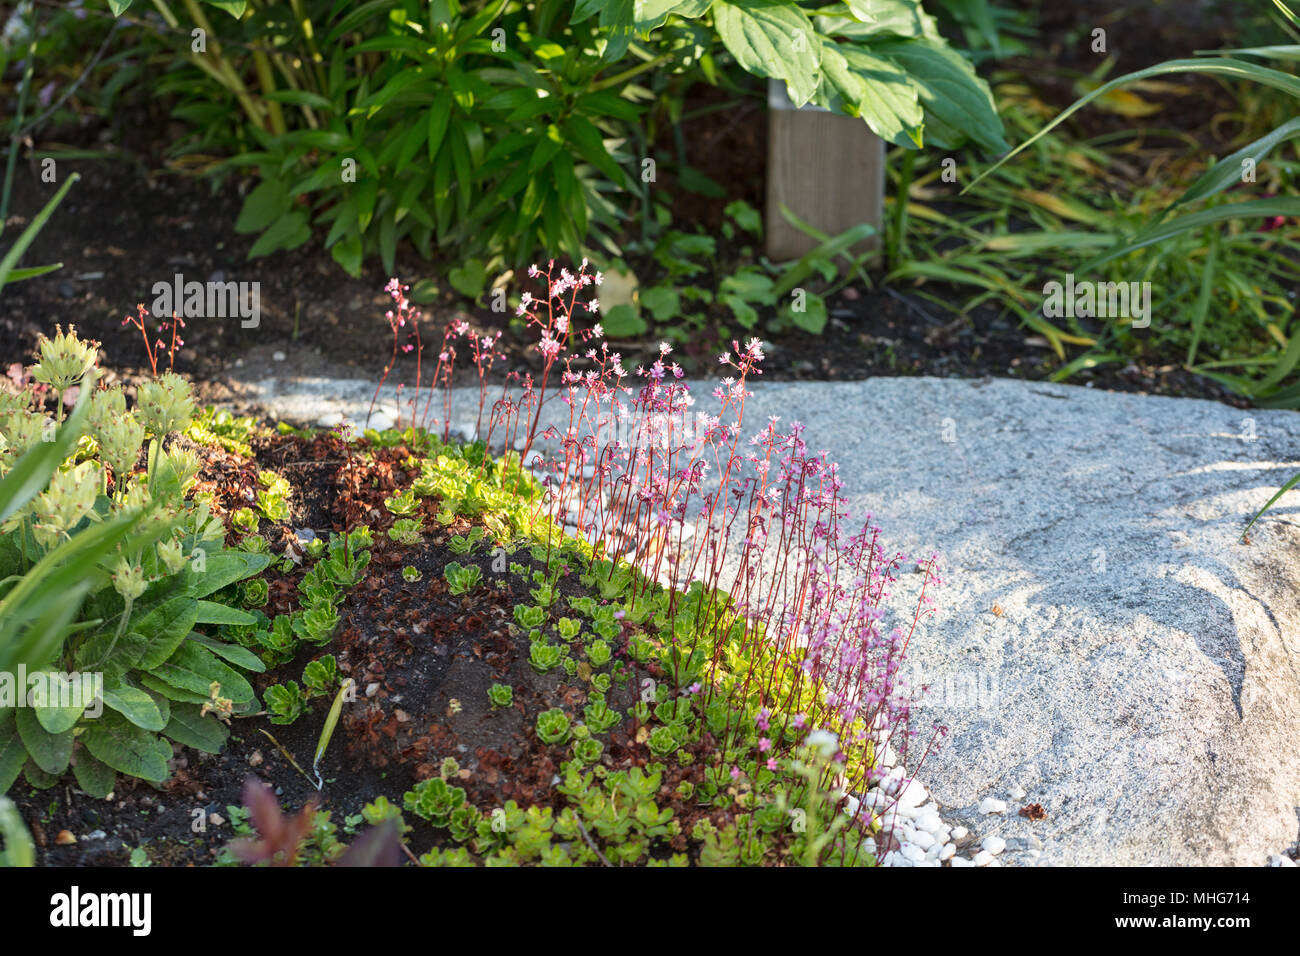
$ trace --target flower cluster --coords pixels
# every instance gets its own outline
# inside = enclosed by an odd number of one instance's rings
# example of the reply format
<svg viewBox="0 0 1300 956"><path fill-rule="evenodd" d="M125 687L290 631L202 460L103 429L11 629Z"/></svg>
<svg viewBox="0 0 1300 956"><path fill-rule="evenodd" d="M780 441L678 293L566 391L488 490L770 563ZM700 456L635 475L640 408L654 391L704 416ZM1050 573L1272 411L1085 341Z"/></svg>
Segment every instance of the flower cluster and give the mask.
<svg viewBox="0 0 1300 956"><path fill-rule="evenodd" d="M698 680L674 673L681 696L706 709L719 696L731 712L752 713L753 737L720 735L716 760L734 776L778 768L808 742L836 741L825 764L844 788L866 787L878 756L891 742L906 756L911 700L898 674L908 642L932 602L926 591L939 583L935 559L924 562L919 602L909 626L887 626L886 603L906 557L885 552L873 525L849 528L839 472L825 453L808 449L801 425L773 419L743 444L747 383L760 373L765 349L758 339L734 343L718 360L726 375L713 389L714 408L701 411L667 342L652 360L630 372L598 326L578 327L582 291L601 282L584 261L578 270L532 267L527 275L545 283L544 297L523 292L517 312L536 333L543 366L540 377L510 372L482 438L503 456L513 449L543 485L540 513L591 543L596 555L636 567L639 589L658 583L669 589L669 619L680 602L725 593L728 612L699 613L700 627L678 657L685 662L702 650L709 662ZM480 422L485 373L497 359L497 338L479 337L452 325L447 343L467 336L480 373ZM722 652L739 627L753 652L744 658L747 674ZM731 740L752 740L753 753L734 752ZM443 376L444 408L451 414L450 376ZM543 419L543 410L557 398L562 408ZM455 360L446 344L441 361Z"/></svg>

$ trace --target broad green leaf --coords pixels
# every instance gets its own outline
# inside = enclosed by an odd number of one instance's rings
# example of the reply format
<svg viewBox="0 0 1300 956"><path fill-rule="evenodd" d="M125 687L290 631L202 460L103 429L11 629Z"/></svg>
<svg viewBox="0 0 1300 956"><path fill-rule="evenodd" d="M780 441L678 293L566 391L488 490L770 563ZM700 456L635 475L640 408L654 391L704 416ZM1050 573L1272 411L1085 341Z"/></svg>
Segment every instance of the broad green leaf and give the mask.
<svg viewBox="0 0 1300 956"><path fill-rule="evenodd" d="M756 311L743 297L733 294L720 294L718 301L730 308L737 322L747 329L752 329L757 322L758 316Z"/></svg>
<svg viewBox="0 0 1300 956"><path fill-rule="evenodd" d="M39 790L48 790L59 783L61 775L48 773L43 770L29 757L24 765L23 774L29 785Z"/></svg>
<svg viewBox="0 0 1300 956"><path fill-rule="evenodd" d="M818 39L822 49L822 79L811 102L815 105L852 115L861 115L866 88L862 77L850 68L847 60L834 40L820 35ZM919 115L919 104L914 111Z"/></svg>
<svg viewBox="0 0 1300 956"><path fill-rule="evenodd" d="M956 50L929 39L883 44L875 48L876 52L902 67L919 89L921 102L925 109L927 145L955 148L968 138L991 152L1002 152L1008 148L999 116L988 86L975 72L969 61Z"/></svg>
<svg viewBox="0 0 1300 956"><path fill-rule="evenodd" d="M111 686L104 686L102 695L105 705L121 714L134 724L146 730L161 731L166 725L166 720L153 699L144 691L131 685L119 682Z"/></svg>
<svg viewBox="0 0 1300 956"><path fill-rule="evenodd" d="M207 649L194 642L187 641L182 643L168 661L151 669L151 673L174 686L199 694L207 695L213 682L220 683L220 696L227 697L238 704L252 699L254 695L252 688L242 676L221 661Z"/></svg>
<svg viewBox="0 0 1300 956"><path fill-rule="evenodd" d="M195 705L177 704L172 710L172 717L164 732L167 737L183 745L208 753L216 754L220 752L229 735L229 729L214 716L201 716L199 707Z"/></svg>
<svg viewBox="0 0 1300 956"><path fill-rule="evenodd" d="M662 25L669 17L674 15L689 19L702 17L712 6L713 0L638 0L634 6L635 27L638 33L646 34Z"/></svg>
<svg viewBox="0 0 1300 956"><path fill-rule="evenodd" d="M619 304L606 311L601 319L601 324L606 336L612 338L631 338L644 333L647 329L647 325L637 312L634 306L626 304Z"/></svg>
<svg viewBox="0 0 1300 956"><path fill-rule="evenodd" d="M107 798L113 791L116 783L116 771L92 755L89 751L83 747L78 750L73 765L73 772L79 786L88 794L99 799Z"/></svg>
<svg viewBox="0 0 1300 956"><path fill-rule="evenodd" d="M31 708L21 707L15 710L15 722L23 744L32 760L45 772L54 775L62 774L68 767L72 750L73 734L71 729L53 735L42 727Z"/></svg>
<svg viewBox="0 0 1300 956"><path fill-rule="evenodd" d="M849 81L840 76L836 58L842 59L860 84L861 94L856 102L846 102L880 138L895 145L911 148L920 145L925 114L920 101L920 89L912 77L895 63L866 50L843 46L827 55L834 69L826 75L827 82L836 82L835 90L841 94L850 90Z"/></svg>
<svg viewBox="0 0 1300 956"><path fill-rule="evenodd" d="M95 635L78 649L74 662L81 672L93 671L102 673L106 681L116 680L135 667L148 648L149 641L140 634L130 631L117 638L112 631Z"/></svg>
<svg viewBox="0 0 1300 956"><path fill-rule="evenodd" d="M905 38L915 38L925 35L923 16L918 0L846 0L847 9L861 22L844 24L836 20L836 31L855 39L892 35Z"/></svg>
<svg viewBox="0 0 1300 956"><path fill-rule="evenodd" d="M195 633L191 633L189 639L204 646L214 653L239 667L249 671L260 673L265 670L265 665L257 656L247 649L239 645L224 643L216 639Z"/></svg>
<svg viewBox="0 0 1300 956"><path fill-rule="evenodd" d="M106 710L101 718L91 722L78 739L94 757L116 771L153 782L160 783L166 780L168 775L167 760L161 755L156 734L138 727L113 710Z"/></svg>
<svg viewBox="0 0 1300 956"><path fill-rule="evenodd" d="M172 701L202 705L210 700L206 690L202 693L191 692L171 685L149 673L138 674L138 679L141 684L161 697Z"/></svg>
<svg viewBox="0 0 1300 956"><path fill-rule="evenodd" d="M477 259L467 259L462 265L452 268L448 274L448 280L456 290L467 298L477 301L486 291L487 272L483 262Z"/></svg>
<svg viewBox="0 0 1300 956"><path fill-rule="evenodd" d="M205 556L203 572L195 571L193 561L186 567L186 583L191 595L196 598L204 598L229 585L261 572L269 565L271 559L269 555L238 551L222 551Z"/></svg>
<svg viewBox="0 0 1300 956"><path fill-rule="evenodd" d="M815 293L807 292L804 297L804 310L796 310L792 303L783 310L793 324L799 328L812 334L820 334L824 329L828 320L828 314L825 302L821 296Z"/></svg>
<svg viewBox="0 0 1300 956"><path fill-rule="evenodd" d="M292 200L284 184L276 179L269 178L264 180L246 196L235 226L236 231L242 233L258 232L264 230L290 210Z"/></svg>
<svg viewBox="0 0 1300 956"><path fill-rule="evenodd" d="M20 774L28 756L12 715L0 719L0 794L6 793Z"/></svg>
<svg viewBox="0 0 1300 956"><path fill-rule="evenodd" d="M680 301L678 292L673 288L666 286L657 286L640 293L640 305L651 312L658 323L667 322L678 317L680 310Z"/></svg>
<svg viewBox="0 0 1300 956"><path fill-rule="evenodd" d="M347 273L355 278L360 276L363 256L363 248L360 235L354 232L332 246L331 255L334 259Z"/></svg>
<svg viewBox="0 0 1300 956"><path fill-rule="evenodd" d="M28 703L37 719L47 732L58 735L73 727L90 701L89 697L82 699L83 688L87 686L79 681L66 679L64 675L54 672L46 672L41 675L42 680L29 692Z"/></svg>
<svg viewBox="0 0 1300 956"><path fill-rule="evenodd" d="M634 0L606 0L601 10L600 21L601 32L597 40L597 48L606 62L613 63L622 59L626 54L636 29L634 18Z"/></svg>
<svg viewBox="0 0 1300 956"><path fill-rule="evenodd" d="M247 8L247 0L205 0L206 3L223 10L236 19L242 18Z"/></svg>
<svg viewBox="0 0 1300 956"><path fill-rule="evenodd" d="M821 58L821 46L817 41L817 32L802 10L795 4L773 0L717 0L712 9L717 33L738 64L754 75L785 80L789 89L790 97L796 107L808 102L817 90Z"/></svg>
<svg viewBox="0 0 1300 956"><path fill-rule="evenodd" d="M277 219L257 240L248 253L248 259L258 258L280 250L290 250L300 246L310 239L311 231L306 214L300 211L292 211Z"/></svg>
<svg viewBox="0 0 1300 956"><path fill-rule="evenodd" d="M196 623L201 624L232 625L250 625L256 623L256 618L246 611L215 602L201 600L197 602L197 612Z"/></svg>
<svg viewBox="0 0 1300 956"><path fill-rule="evenodd" d="M767 305L774 304L773 282L770 277L751 271L743 271L723 279L719 287L719 293L736 295L747 301Z"/></svg>
<svg viewBox="0 0 1300 956"><path fill-rule="evenodd" d="M148 643L145 651L136 665L142 670L152 670L169 658L193 628L198 618L199 603L194 597L180 596L168 600L131 622L131 631L147 636Z"/></svg>

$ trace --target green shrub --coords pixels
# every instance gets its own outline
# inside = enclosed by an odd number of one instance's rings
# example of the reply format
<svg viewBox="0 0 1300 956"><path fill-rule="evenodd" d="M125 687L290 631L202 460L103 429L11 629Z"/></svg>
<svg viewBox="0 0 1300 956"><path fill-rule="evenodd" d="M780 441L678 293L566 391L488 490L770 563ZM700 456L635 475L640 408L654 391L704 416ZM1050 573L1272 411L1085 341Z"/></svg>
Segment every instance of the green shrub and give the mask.
<svg viewBox="0 0 1300 956"><path fill-rule="evenodd" d="M475 298L486 291L490 265L523 266L540 247L577 257L595 242L616 253L613 234L629 203L617 200L621 191L647 202L655 158L647 153L653 123L680 121L684 89L694 81L719 82L722 70L732 69L784 81L792 99L860 116L890 143L950 147L969 137L991 151L1005 148L989 91L915 0L828 5L790 0L532 0L379 0L346 8L330 0L299 0L292 13L263 0L215 4L233 15L208 17L197 2L185 8L206 38L205 51L159 43L160 57L175 61L156 91L177 97L174 115L193 129L176 152L230 155L220 170L257 170L260 181L247 197L235 227L258 235L251 256L297 247L316 236L347 271L357 276L366 257L376 254L391 273L398 241L407 237L426 258L438 247L456 247L461 261L448 277L456 289ZM109 0L115 15L131 8L131 0Z"/></svg>

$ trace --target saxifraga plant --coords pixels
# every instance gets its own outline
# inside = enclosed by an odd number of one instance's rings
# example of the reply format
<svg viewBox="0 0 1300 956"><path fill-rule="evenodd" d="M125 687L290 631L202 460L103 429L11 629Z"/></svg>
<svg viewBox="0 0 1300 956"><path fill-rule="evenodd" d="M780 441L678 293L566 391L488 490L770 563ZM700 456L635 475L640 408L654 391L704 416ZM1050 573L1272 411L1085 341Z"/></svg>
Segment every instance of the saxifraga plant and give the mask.
<svg viewBox="0 0 1300 956"><path fill-rule="evenodd" d="M204 505L186 498L199 466L191 452L160 447L167 433L187 427L193 407L188 385L174 376L141 385L136 412L126 413L120 389L96 390L94 372L86 371L76 409L52 442L39 441L45 413L29 399L7 402L0 416L1 521L0 572L6 587L0 605L0 749L0 792L7 791L20 773L36 788L52 787L71 765L81 789L100 798L112 792L117 772L161 784L168 776L173 742L218 753L229 732L222 720L257 704L245 674L265 669L246 649L219 641L199 628L253 622L250 614L213 598L267 567L268 557L223 548L224 530ZM95 365L95 350L69 333L41 343L42 370L36 373L61 399L72 369ZM78 462L74 446L84 430L99 453ZM27 683L18 687L8 664L27 668ZM145 471L137 467L145 436L151 436Z"/></svg>
<svg viewBox="0 0 1300 956"><path fill-rule="evenodd" d="M909 641L932 602L927 590L939 582L934 558L915 563L883 550L875 527L845 528L841 480L834 464L808 450L798 423L781 429L775 420L741 446L747 385L764 357L757 339L719 358L731 375L714 390L720 413L695 411L681 368L669 362L666 344L653 364L637 370L638 388L628 386L621 357L602 342L600 325L575 331L574 315L597 310L596 302L579 303L578 292L591 286L580 271L531 270L548 284L542 297L525 296L521 309L535 315L546 365L558 369L559 423L544 421L545 393L526 376L491 407L485 443L499 450L499 462L479 457L478 471L531 473L534 532L545 540L540 557L570 553L555 532L566 524L592 556L582 579L613 605L587 607L599 638L657 658L668 677L654 701L636 705L638 722L658 721L645 738L652 753L669 760L706 728L716 742L702 798L728 800L727 788L784 786L788 805L801 805L809 785L795 750L812 731L833 736L839 749L819 765L818 792L838 800L847 792L865 790L880 779L879 755L892 746L906 755L911 734L908 695L897 675ZM905 563L922 572L919 598L909 623L886 629L884 602ZM545 671L565 655L539 629L551 614L543 604L515 607L516 623L537 635L530 648L534 667ZM861 861L869 815L817 845L817 861L850 864ZM557 709L536 718L541 741L556 745L568 737L567 715ZM762 818L736 837L742 859L762 858ZM658 642L626 629L653 622ZM575 356L564 345L575 333L587 350ZM602 724L601 699L590 706L589 725ZM733 574L724 574L729 549L739 557ZM605 658L594 642L587 652Z"/></svg>

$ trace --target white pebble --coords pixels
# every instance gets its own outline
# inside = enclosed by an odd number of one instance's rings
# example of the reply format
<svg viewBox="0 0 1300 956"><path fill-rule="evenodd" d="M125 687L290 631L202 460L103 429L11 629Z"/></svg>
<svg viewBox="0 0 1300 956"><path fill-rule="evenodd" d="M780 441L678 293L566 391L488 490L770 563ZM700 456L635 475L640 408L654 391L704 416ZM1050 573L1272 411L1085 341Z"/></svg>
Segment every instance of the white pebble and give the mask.
<svg viewBox="0 0 1300 956"><path fill-rule="evenodd" d="M272 353L272 359L277 362L281 362L285 361L286 357L285 352L276 350Z"/></svg>
<svg viewBox="0 0 1300 956"><path fill-rule="evenodd" d="M995 856L1001 853L1006 848L1006 843L1004 839L994 835L986 838L982 844L983 849L989 853Z"/></svg>
<svg viewBox="0 0 1300 956"><path fill-rule="evenodd" d="M928 851L937 842L932 834L924 831L917 831L912 836L912 843L920 848L924 851Z"/></svg>
<svg viewBox="0 0 1300 956"><path fill-rule="evenodd" d="M882 812L891 802L889 796L881 792L877 789L873 789L867 793L862 798L862 805L876 813Z"/></svg>
<svg viewBox="0 0 1300 956"><path fill-rule="evenodd" d="M968 831L966 827L962 826L957 826L951 830L951 836L953 840L962 840L968 835Z"/></svg>
<svg viewBox="0 0 1300 956"><path fill-rule="evenodd" d="M916 818L915 825L918 829L932 834L937 835L943 827L942 819L931 809L928 808Z"/></svg>
<svg viewBox="0 0 1300 956"><path fill-rule="evenodd" d="M915 844L909 843L904 843L900 851L904 857L914 863L924 860L925 856L924 849Z"/></svg>
<svg viewBox="0 0 1300 956"><path fill-rule="evenodd" d="M1006 802L992 798L986 798L979 804L979 812L985 815L1005 813L1007 807Z"/></svg>
<svg viewBox="0 0 1300 956"><path fill-rule="evenodd" d="M951 867L971 867L975 865L971 860L963 857L953 856L949 862Z"/></svg>
<svg viewBox="0 0 1300 956"><path fill-rule="evenodd" d="M1273 855L1269 857L1269 866L1274 867L1296 867L1298 863L1284 855Z"/></svg>
<svg viewBox="0 0 1300 956"><path fill-rule="evenodd" d="M940 860L946 860L954 858L956 853L956 848L954 844L945 844L940 848L939 857Z"/></svg>
<svg viewBox="0 0 1300 956"><path fill-rule="evenodd" d="M902 791L899 795L899 805L907 807L919 807L924 804L928 796L928 792L924 786L915 780L909 780L904 782Z"/></svg>
<svg viewBox="0 0 1300 956"><path fill-rule="evenodd" d="M994 858L992 854L985 850L981 850L974 858L973 862L975 866L986 866L993 862Z"/></svg>
<svg viewBox="0 0 1300 956"><path fill-rule="evenodd" d="M322 427L329 428L339 424L342 420L342 416L337 412L328 412L318 417L316 421L317 426Z"/></svg>
<svg viewBox="0 0 1300 956"><path fill-rule="evenodd" d="M1026 791L1017 786L1010 791L1009 795L1012 800L1022 800L1026 795Z"/></svg>

